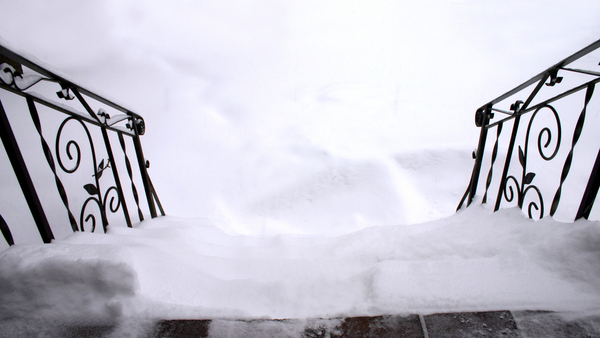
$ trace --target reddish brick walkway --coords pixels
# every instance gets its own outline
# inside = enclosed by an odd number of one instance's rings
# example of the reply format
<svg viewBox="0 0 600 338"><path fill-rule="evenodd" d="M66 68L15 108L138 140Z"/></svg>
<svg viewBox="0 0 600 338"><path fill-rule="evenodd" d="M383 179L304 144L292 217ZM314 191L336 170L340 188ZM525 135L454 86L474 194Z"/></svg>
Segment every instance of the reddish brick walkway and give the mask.
<svg viewBox="0 0 600 338"><path fill-rule="evenodd" d="M453 337L526 337L531 338L600 337L600 317L568 320L552 312L526 311L513 312L507 311L496 311L492 312L460 313L447 313L422 316L416 315L396 316L358 317L330 319L225 321L221 320L183 321L163 321L156 324L151 337L172 338L197 337L291 337L314 338L320 337L341 338L419 337L430 338Z"/></svg>
<svg viewBox="0 0 600 338"><path fill-rule="evenodd" d="M494 311L484 312L441 313L422 316L417 314L402 316L398 315L318 319L250 320L226 320L220 319L208 320L133 320L117 324L85 325L75 326L55 322L23 321L0 321L0 338L31 337L98 338L131 337L144 338L190 338L203 337L230 338L245 337L259 338L263 337L300 338L372 338L411 337L426 338L457 337L487 337L560 338L567 337L600 338L600 316L572 319L551 312L531 311Z"/></svg>

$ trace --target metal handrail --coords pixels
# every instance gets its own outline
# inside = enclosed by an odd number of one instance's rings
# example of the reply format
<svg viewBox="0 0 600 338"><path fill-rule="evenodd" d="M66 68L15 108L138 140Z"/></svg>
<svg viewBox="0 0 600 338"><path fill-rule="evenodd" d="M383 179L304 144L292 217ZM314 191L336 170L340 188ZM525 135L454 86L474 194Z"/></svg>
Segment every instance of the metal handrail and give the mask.
<svg viewBox="0 0 600 338"><path fill-rule="evenodd" d="M156 205L160 209L161 215L165 214L147 171L149 163L144 156L140 138L145 132L145 123L142 117L124 106L79 84L47 66L42 66L40 62L24 56L8 47L0 44L0 55L5 62L0 62L0 89L25 99L31 119L37 131L45 158L56 182L56 188L68 216L70 225L73 231L83 231L91 222L91 230L95 231L98 212L102 227L105 232L108 225L108 212L115 213L121 208L126 225L133 226L125 197L125 193L110 138L109 132L116 134L131 187L128 191L135 201L139 221L144 219L134 178L137 174L143 183L148 209L152 218L157 217ZM46 243L51 242L54 236L36 187L32 180L29 167L23 157L21 146L18 142L1 100L0 103L1 139L10 161L11 165L42 239ZM64 151L71 161L75 161L74 167L67 168L63 162L60 147L64 129L67 124L74 124L86 133L93 166L92 182L83 185L83 189L78 192L88 197L83 203L78 221L73 212L69 200L70 195L62 181L65 175L72 174L80 168L81 148L78 141L71 139L65 144ZM59 127L55 139L55 148L54 153L42 131L42 125L38 109L39 105L66 115ZM29 90L41 82L56 83L60 88L56 93L59 100L65 100L78 103L78 109L48 98ZM99 160L96 155L95 140L90 132L90 127L99 128L102 135L102 144L108 158ZM134 174L126 147L125 137L129 137L132 143L139 172ZM8 244L14 244L12 232L0 214L0 227ZM90 100L122 113L112 116L103 109L94 111L88 102ZM114 184L103 190L100 179L106 171L112 173ZM95 205L99 208L96 213L87 210L88 205Z"/></svg>
<svg viewBox="0 0 600 338"><path fill-rule="evenodd" d="M487 132L496 127L496 137L490 160L490 167L485 184L485 191L481 203L488 203L488 194L493 176L503 127L507 122L512 121L512 129L495 202L494 212L498 210L503 199L510 202L516 197L518 206L523 209L525 196L530 191L536 191L539 201L528 203L528 215L531 217L534 209L538 211L540 217L544 216L544 201L541 191L533 182L537 174L527 170L529 140L533 121L539 112L549 112L556 122L557 139L556 146L549 157L542 149L549 146L552 133L550 127L543 127L538 136L538 153L544 161L550 161L555 158L561 145L562 126L559 112L552 106L555 102L579 92L585 91L584 103L573 133L571 148L564 161L559 184L553 197L549 215L554 216L560 203L563 185L569 173L573 159L573 152L582 132L588 105L593 95L595 86L600 80L600 72L596 69L583 69L567 68L566 66L586 56L600 48L600 39L564 59L516 87L483 105L476 111L475 118L476 124L480 129L480 134L477 151L474 157L476 159L468 187L459 204L457 210L472 203L476 195L480 182L479 178L485 153L485 147L488 141ZM592 170L575 219L588 218L600 186L600 148ZM594 78L533 105L530 105L546 87L554 87L562 82L563 77L573 73L589 75ZM509 173L513 152L518 148L518 158L522 171L520 179ZM520 121L526 114L530 114L523 147L517 143ZM496 108L495 105L505 102L508 98L522 95L523 99L513 102L509 111ZM494 121L496 111L509 116ZM535 83L535 87L530 93L525 90ZM542 147L542 136L548 141Z"/></svg>

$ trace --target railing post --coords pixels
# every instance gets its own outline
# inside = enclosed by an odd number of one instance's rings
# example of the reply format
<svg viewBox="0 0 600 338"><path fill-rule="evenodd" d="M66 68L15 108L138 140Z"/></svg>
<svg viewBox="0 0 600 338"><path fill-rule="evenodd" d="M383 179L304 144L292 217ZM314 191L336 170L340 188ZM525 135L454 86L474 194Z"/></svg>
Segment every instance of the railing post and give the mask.
<svg viewBox="0 0 600 338"><path fill-rule="evenodd" d="M140 208L139 199L137 189L133 180L133 174L130 162L127 153L125 141L122 133L118 133L118 136L121 147L123 153L127 172L130 179L131 185L132 194L137 207L139 221L143 221L144 217L142 212Z"/></svg>
<svg viewBox="0 0 600 338"><path fill-rule="evenodd" d="M50 243L54 238L53 234L34 186L11 127L2 104L0 100L0 119L1 125L0 134L3 144L23 193L31 212L40 234L44 243Z"/></svg>
<svg viewBox="0 0 600 338"><path fill-rule="evenodd" d="M144 135L145 129L143 120L139 117L133 114L130 114L132 119L131 123L134 131L136 135L132 137L137 158L137 160L144 187L150 213L152 218L156 218L157 214L155 205L154 200L154 194L152 186L147 172L146 162L143 152L139 135Z"/></svg>
<svg viewBox="0 0 600 338"><path fill-rule="evenodd" d="M491 115L491 111L489 106L485 108L480 108L476 113L476 125L481 128L478 146L476 155L475 162L469 186L469 196L467 202L467 207L471 204L476 193L483 159L488 130L487 126L488 126Z"/></svg>

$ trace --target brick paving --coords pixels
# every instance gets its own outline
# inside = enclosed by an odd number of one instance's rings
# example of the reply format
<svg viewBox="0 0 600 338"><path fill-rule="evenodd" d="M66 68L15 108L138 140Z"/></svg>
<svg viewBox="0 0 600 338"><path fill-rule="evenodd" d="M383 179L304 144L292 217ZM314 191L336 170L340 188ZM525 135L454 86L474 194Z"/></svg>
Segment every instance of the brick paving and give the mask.
<svg viewBox="0 0 600 338"><path fill-rule="evenodd" d="M560 338L565 337L600 338L600 316L588 318L569 320L551 312L531 311L512 312L508 311L493 311L489 312L476 312L446 313L426 315L360 317L304 320L213 321L209 320L197 321L159 321L149 337L171 338L208 337L290 337L313 338L321 337L336 338L375 338L408 337L412 338L489 337Z"/></svg>
<svg viewBox="0 0 600 338"><path fill-rule="evenodd" d="M228 338L246 337L251 338L273 337L290 338L381 338L402 337L415 338L478 337L569 338L600 338L600 316L573 319L557 313L540 311L491 311L485 312L442 313L426 315L393 315L365 317L265 320L235 320L211 319L199 320L168 320L132 322L115 325L106 324L73 326L56 323L22 322L21 326L11 326L11 330L5 330L7 322L0 321L0 337L35 337L98 338L130 337L149 338L201 338L205 337Z"/></svg>

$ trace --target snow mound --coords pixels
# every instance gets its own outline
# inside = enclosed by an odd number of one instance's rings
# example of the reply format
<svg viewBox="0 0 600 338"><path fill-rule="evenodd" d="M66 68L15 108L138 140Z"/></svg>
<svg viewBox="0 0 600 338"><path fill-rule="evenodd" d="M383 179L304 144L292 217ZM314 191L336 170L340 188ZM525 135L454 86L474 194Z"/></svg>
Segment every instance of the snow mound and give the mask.
<svg viewBox="0 0 600 338"><path fill-rule="evenodd" d="M52 245L14 246L0 254L0 313L3 319L26 318L31 315L82 320L93 318L107 320L138 318L325 318L368 315L498 310L544 310L586 313L599 311L600 297L597 292L600 287L600 223L582 220L571 224L557 222L549 218L535 222L526 218L519 209L505 209L493 214L483 206L475 205L448 218L423 224L370 227L350 234L335 236L280 235L268 237L241 235L222 230L219 224L207 219L182 219L168 216L143 222L136 228L109 228L108 234L75 234Z"/></svg>
<svg viewBox="0 0 600 338"><path fill-rule="evenodd" d="M50 245L30 245L14 246L0 254L0 319L4 320L18 318L23 318L66 321L73 319L80 323L102 321L110 321L121 316L126 305L136 294L139 286L135 271L126 259L128 253L114 245L95 245L86 240L87 234L74 234L69 241L78 241L82 244L60 242Z"/></svg>

